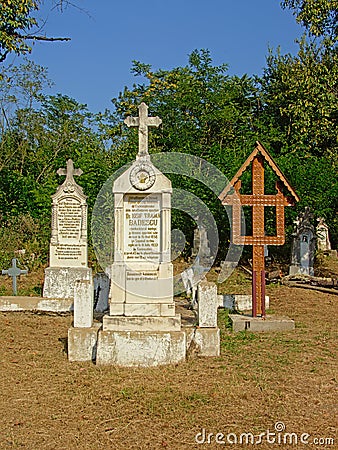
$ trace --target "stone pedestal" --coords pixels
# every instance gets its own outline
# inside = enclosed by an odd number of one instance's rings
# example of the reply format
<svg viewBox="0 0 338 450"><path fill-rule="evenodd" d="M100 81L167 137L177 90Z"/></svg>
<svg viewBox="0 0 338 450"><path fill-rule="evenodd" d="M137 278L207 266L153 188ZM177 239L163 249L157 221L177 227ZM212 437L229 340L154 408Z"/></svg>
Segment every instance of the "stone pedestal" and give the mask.
<svg viewBox="0 0 338 450"><path fill-rule="evenodd" d="M98 323L89 328L76 328L72 327L68 329L68 358L70 362L79 361L95 361L96 357L96 353L98 334L101 324Z"/></svg>
<svg viewBox="0 0 338 450"><path fill-rule="evenodd" d="M182 331L100 331L98 337L96 361L97 365L105 365L110 364L127 367L148 367L178 363L185 360L186 352L186 334Z"/></svg>

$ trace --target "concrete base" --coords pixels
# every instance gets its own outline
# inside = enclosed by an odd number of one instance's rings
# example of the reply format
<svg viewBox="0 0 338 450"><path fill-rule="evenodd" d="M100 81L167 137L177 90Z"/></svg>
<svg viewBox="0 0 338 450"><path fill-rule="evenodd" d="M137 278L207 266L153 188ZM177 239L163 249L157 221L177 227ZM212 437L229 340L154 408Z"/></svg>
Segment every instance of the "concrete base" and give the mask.
<svg viewBox="0 0 338 450"><path fill-rule="evenodd" d="M164 332L171 331L181 331L181 318L179 314L174 317L145 317L141 316L137 317L113 316L105 315L103 318L103 331L153 331L151 332L158 331Z"/></svg>
<svg viewBox="0 0 338 450"><path fill-rule="evenodd" d="M187 327L182 329L186 332L186 344L187 356L192 356L194 353L197 356L220 356L220 332L219 328L197 328Z"/></svg>
<svg viewBox="0 0 338 450"><path fill-rule="evenodd" d="M56 313L73 311L73 300L65 298L62 299L58 298L45 298L39 297L17 296L4 296L0 298L0 311L35 311L56 312Z"/></svg>
<svg viewBox="0 0 338 450"><path fill-rule="evenodd" d="M98 335L96 364L99 365L114 365L128 367L149 367L177 363L184 361L186 354L186 334L182 331L161 332L147 331L100 331Z"/></svg>
<svg viewBox="0 0 338 450"><path fill-rule="evenodd" d="M89 328L77 328L71 327L68 331L68 358L70 362L77 361L93 361L96 359L96 355L97 339L98 331L101 327L101 323L98 323Z"/></svg>
<svg viewBox="0 0 338 450"><path fill-rule="evenodd" d="M219 307L224 307L224 308L236 311L247 311L252 309L252 295L231 294L227 294L223 295L219 294L218 297L219 303ZM265 296L265 306L267 310L269 307L269 296Z"/></svg>
<svg viewBox="0 0 338 450"><path fill-rule="evenodd" d="M234 332L243 331L245 330L253 332L263 332L286 331L295 330L295 322L291 319L278 317L268 316L267 315L265 319L260 317L253 317L242 315L231 314L229 317L232 323L232 327Z"/></svg>
<svg viewBox="0 0 338 450"><path fill-rule="evenodd" d="M90 281L92 278L92 270L89 268L80 268L72 267L66 268L50 267L45 269L45 277L43 291L43 297L50 298L74 298L74 289L75 281L80 280L86 280Z"/></svg>

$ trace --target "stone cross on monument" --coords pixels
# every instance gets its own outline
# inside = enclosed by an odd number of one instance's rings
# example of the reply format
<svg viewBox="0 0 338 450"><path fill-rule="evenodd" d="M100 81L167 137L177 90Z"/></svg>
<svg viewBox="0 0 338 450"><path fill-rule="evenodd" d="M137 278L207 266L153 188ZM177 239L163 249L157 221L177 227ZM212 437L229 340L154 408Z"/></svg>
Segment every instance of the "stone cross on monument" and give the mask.
<svg viewBox="0 0 338 450"><path fill-rule="evenodd" d="M17 276L19 276L22 274L27 274L29 270L21 270L21 269L17 267L17 259L13 257L12 262L12 267L7 270L2 270L2 275L7 275L12 277L12 283L13 295L16 296L17 294Z"/></svg>
<svg viewBox="0 0 338 450"><path fill-rule="evenodd" d="M139 117L135 117L129 116L123 122L129 127L139 127L138 135L139 133L139 145L138 158L143 157L148 155L148 127L153 126L157 127L163 122L158 116L154 117L148 117L148 106L143 102L138 106L139 112Z"/></svg>
<svg viewBox="0 0 338 450"><path fill-rule="evenodd" d="M60 168L57 170L57 174L61 176L61 175L65 175L66 179L64 184L69 186L74 184L74 175L79 176L83 174L83 172L80 168L76 169L74 169L74 165L72 160L68 158L66 165L66 169L64 168Z"/></svg>

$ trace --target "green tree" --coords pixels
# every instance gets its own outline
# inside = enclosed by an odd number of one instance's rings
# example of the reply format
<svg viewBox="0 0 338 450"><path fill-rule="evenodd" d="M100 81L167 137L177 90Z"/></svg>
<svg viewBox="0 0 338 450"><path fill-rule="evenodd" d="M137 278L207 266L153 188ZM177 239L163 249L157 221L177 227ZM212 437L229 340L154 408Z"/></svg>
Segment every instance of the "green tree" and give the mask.
<svg viewBox="0 0 338 450"><path fill-rule="evenodd" d="M282 0L281 4L283 8L291 9L296 17L297 22L301 23L308 31L312 35L317 37L321 36L329 39L330 42L336 42L338 37L338 0Z"/></svg>
<svg viewBox="0 0 338 450"><path fill-rule="evenodd" d="M3 0L0 4L0 62L4 61L9 53L13 52L19 55L30 53L32 49L28 41L37 40L43 41L70 40L66 38L47 37L39 34L38 22L35 13L39 8L41 4L41 0ZM58 4L62 5L62 1Z"/></svg>

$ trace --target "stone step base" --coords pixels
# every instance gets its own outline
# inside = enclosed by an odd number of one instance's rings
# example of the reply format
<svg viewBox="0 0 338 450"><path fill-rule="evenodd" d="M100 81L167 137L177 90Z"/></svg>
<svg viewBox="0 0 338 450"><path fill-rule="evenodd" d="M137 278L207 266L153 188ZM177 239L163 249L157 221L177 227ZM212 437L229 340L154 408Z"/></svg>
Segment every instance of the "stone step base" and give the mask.
<svg viewBox="0 0 338 450"><path fill-rule="evenodd" d="M96 365L113 365L127 367L148 367L178 363L184 361L186 356L186 334L182 331L156 332L152 331L99 331L98 336L96 359Z"/></svg>
<svg viewBox="0 0 338 450"><path fill-rule="evenodd" d="M178 313L175 317L160 317L152 316L148 317L140 316L134 316L130 317L122 316L115 316L105 315L103 318L103 331L159 331L163 332L172 331L181 331L181 317Z"/></svg>
<svg viewBox="0 0 338 450"><path fill-rule="evenodd" d="M73 311L73 299L65 298L62 299L56 298L28 297L30 296L0 296L0 311L37 311L54 312L58 313L67 312Z"/></svg>
<svg viewBox="0 0 338 450"><path fill-rule="evenodd" d="M242 315L231 314L229 317L232 322L233 331L235 332L247 330L253 332L263 332L284 331L295 330L295 324L294 320L288 318L282 317L266 316L265 318L259 317L253 317Z"/></svg>
<svg viewBox="0 0 338 450"><path fill-rule="evenodd" d="M71 327L68 331L68 355L69 361L96 361L96 365L112 365L128 367L149 367L170 364L175 364L183 361L187 358L220 355L220 330L216 328L207 328L185 327L180 331L113 331L100 329L101 324L97 323L89 328L77 328Z"/></svg>

